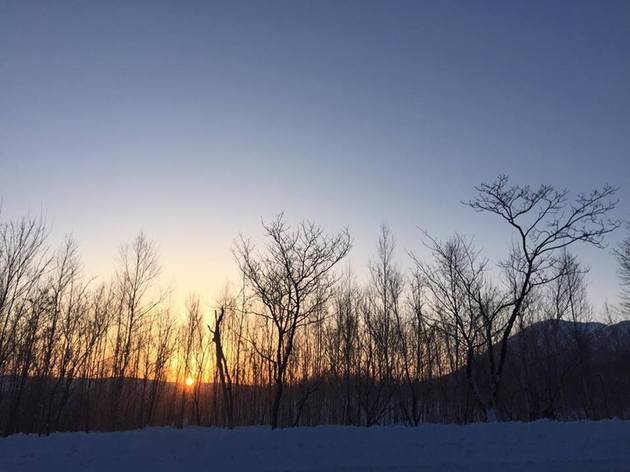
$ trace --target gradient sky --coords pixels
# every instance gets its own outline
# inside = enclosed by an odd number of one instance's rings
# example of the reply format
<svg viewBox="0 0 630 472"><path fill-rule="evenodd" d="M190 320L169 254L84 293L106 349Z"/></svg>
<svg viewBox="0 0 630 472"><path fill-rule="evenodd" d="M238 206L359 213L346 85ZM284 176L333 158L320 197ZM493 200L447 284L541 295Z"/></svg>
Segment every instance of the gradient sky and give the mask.
<svg viewBox="0 0 630 472"><path fill-rule="evenodd" d="M505 2L455 1L427 2L132 2L40 2L0 0L0 193L4 218L43 211L57 241L70 232L79 240L88 274L109 275L118 246L142 229L159 244L165 280L180 296L196 290L210 301L236 272L230 250L238 233L259 237L261 220L284 210L289 220L312 219L332 230L348 225L355 241L350 263L357 272L363 272L375 246L379 223L388 222L397 240L399 261L406 265L406 250L423 253L418 225L441 238L457 231L472 236L490 258L500 257L510 240L510 230L490 216L478 215L458 202L473 195L473 186L507 172L515 183L548 183L580 192L607 183L621 186L619 217L630 217L630 1ZM592 269L589 278L591 298L596 305L616 299L618 288L612 251L576 250Z"/></svg>

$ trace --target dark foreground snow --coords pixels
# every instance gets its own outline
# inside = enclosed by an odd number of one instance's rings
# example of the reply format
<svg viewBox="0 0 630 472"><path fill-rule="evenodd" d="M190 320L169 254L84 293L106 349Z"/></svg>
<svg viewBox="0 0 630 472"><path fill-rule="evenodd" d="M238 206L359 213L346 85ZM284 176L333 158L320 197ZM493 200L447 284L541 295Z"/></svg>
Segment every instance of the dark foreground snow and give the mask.
<svg viewBox="0 0 630 472"><path fill-rule="evenodd" d="M212 428L190 428L183 430L162 428L113 433L61 433L46 437L19 435L0 440L0 471L135 471L339 471L449 471L453 470L492 471L630 471L630 422L614 421L558 423L553 422L480 424L463 426L447 425L427 425L416 428L392 427L359 428L355 427L330 427L302 428L273 431L262 428L242 428L231 431Z"/></svg>

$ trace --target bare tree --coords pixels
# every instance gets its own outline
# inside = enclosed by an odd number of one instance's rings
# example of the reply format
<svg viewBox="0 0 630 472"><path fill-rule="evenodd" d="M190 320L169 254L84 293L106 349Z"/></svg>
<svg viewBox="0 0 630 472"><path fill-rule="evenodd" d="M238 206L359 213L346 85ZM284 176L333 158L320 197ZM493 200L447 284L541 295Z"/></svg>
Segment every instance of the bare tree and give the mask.
<svg viewBox="0 0 630 472"><path fill-rule="evenodd" d="M119 266L116 276L116 285L119 305L114 327L112 374L113 379L111 403L114 410L111 419L115 425L118 418L116 412L120 411L118 404L121 400L122 391L128 374L135 356L138 352L137 338L140 331L145 326L149 316L159 304L160 300L151 296L152 285L159 274L157 250L154 243L150 242L141 232L130 246L124 244L119 251Z"/></svg>
<svg viewBox="0 0 630 472"><path fill-rule="evenodd" d="M342 399L341 412L337 415L332 411L333 422L341 422L347 425L354 424L357 417L353 394L355 389L355 379L360 369L359 348L358 348L360 328L359 312L358 308L362 294L349 269L337 287L331 309L332 313L326 328L326 334L323 352L328 364L327 369L331 384L339 388L339 399Z"/></svg>
<svg viewBox="0 0 630 472"><path fill-rule="evenodd" d="M628 236L618 247L615 252L619 267L618 268L618 272L622 288L622 301L624 310L630 314L630 236ZM628 228L630 231L630 224Z"/></svg>
<svg viewBox="0 0 630 472"><path fill-rule="evenodd" d="M494 309L495 291L486 279L487 261L480 258L479 252L473 246L471 241L457 234L444 242L439 241L425 233L430 242L428 246L433 257L433 264L426 264L415 257L417 270L423 277L425 285L430 293L430 304L434 318L447 338L452 340L452 370L457 371L462 363L465 367L466 387L464 408L460 419L468 422L471 418L471 410L469 404L471 394L487 413L490 403L483 394L477 382L477 358L485 347L492 366L492 351L499 312ZM458 388L458 376L455 375L455 387Z"/></svg>
<svg viewBox="0 0 630 472"><path fill-rule="evenodd" d="M270 320L273 324L275 333L275 352L269 360L273 367L275 390L271 411L271 427L276 428L278 424L280 406L284 387L286 370L294 348L294 341L298 330L309 323L312 315L318 310L329 295L335 278L332 274L332 268L349 252L351 244L347 230L333 235L326 234L322 228L312 223L301 223L294 230L286 224L281 214L269 225L263 224L269 243L264 253L256 253L252 244L242 238L235 251L236 259L243 274L264 308L258 315ZM326 293L324 299L319 295Z"/></svg>
<svg viewBox="0 0 630 472"><path fill-rule="evenodd" d="M477 211L495 214L510 225L515 233L515 242L509 255L501 264L508 278L510 296L497 307L498 311L507 310L507 321L501 333L498 359L491 372L493 380L493 403L497 408L500 398L500 386L508 350L508 341L517 320L523 309L528 296L534 288L548 283L557 277L557 267L562 264L561 251L581 241L599 248L603 246L605 236L620 226L620 222L609 218L609 214L616 208L617 201L613 199L617 188L606 185L587 194L579 194L573 202L568 201L568 190L557 190L549 185L541 185L536 191L527 186L510 186L507 176L499 176L494 182L481 184L477 189L477 197L465 203Z"/></svg>
<svg viewBox="0 0 630 472"><path fill-rule="evenodd" d="M8 414L3 432L10 435L17 427L20 406L28 379L37 357L37 343L40 333L39 322L47 305L46 294L41 284L44 276L50 267L51 259L46 246L46 230L42 219L23 218L17 221L0 222L0 374L4 374L10 366L12 373L12 382L7 395L6 388L0 389L0 404L7 396L9 403Z"/></svg>
<svg viewBox="0 0 630 472"><path fill-rule="evenodd" d="M367 425L370 426L378 422L387 411L390 405L390 401L395 392L395 367L402 368L395 357L400 353L398 347L400 338L397 334L397 326L402 325L402 294L404 285L402 273L393 261L393 256L395 245L390 229L385 225L381 225L377 248L377 257L369 264L370 281L361 304L361 319L365 334L361 344L365 361L363 366L360 402Z"/></svg>
<svg viewBox="0 0 630 472"><path fill-rule="evenodd" d="M200 333L202 324L202 315L199 306L199 300L193 296L187 303L187 315L186 324L181 327L180 340L180 345L181 351L179 354L181 363L183 378L179 411L177 421L178 428L184 427L186 408L190 390L195 380L191 375L194 370L192 363L194 355L195 341L199 338L198 334Z"/></svg>
<svg viewBox="0 0 630 472"><path fill-rule="evenodd" d="M215 318L213 327L209 326L212 336L212 341L215 345L215 359L216 367L221 385L222 391L223 409L226 427L231 429L234 425L234 410L233 405L234 401L233 386L233 382L224 352L223 345L222 329L226 313L226 306L222 305L219 310L215 310L214 316Z"/></svg>

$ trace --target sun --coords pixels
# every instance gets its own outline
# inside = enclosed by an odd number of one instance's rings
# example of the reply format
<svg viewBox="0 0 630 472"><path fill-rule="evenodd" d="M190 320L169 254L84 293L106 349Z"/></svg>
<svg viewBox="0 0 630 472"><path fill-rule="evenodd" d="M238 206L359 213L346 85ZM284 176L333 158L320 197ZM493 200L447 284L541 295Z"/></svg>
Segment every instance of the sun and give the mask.
<svg viewBox="0 0 630 472"><path fill-rule="evenodd" d="M193 378L189 376L185 380L185 384L188 386L192 386L194 382Z"/></svg>

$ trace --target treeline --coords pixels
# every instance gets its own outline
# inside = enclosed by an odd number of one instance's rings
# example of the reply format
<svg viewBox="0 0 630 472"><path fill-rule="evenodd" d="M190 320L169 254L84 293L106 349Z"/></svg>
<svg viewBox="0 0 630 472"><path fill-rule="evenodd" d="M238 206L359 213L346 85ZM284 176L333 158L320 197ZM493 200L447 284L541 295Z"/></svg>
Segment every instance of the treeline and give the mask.
<svg viewBox="0 0 630 472"><path fill-rule="evenodd" d="M594 316L587 300L583 267L569 251L576 243L603 247L605 236L621 224L609 217L616 205L614 187L605 187L569 200L568 192L544 185L536 189L510 185L506 176L478 187L469 207L505 221L513 246L504 259L492 269L470 240L457 234L444 241L423 235L431 258L413 258L413 269L405 272L394 261L395 244L388 228L382 226L367 282L360 285L341 263L352 247L348 232L328 233L312 222L289 226L281 215L263 227L267 243L260 250L243 237L233 251L242 275L242 289L217 301L215 308L204 307L191 297L183 314L170 312L156 284L160 269L155 245L142 235L120 249L118 265L111 282L96 284L87 277L80 263L76 244L69 239L58 251L49 249L44 222L30 218L0 223L0 429L5 436L17 432L47 433L63 430L116 430L156 425L269 425L273 427L322 424L373 425L377 424L501 420L568 419L630 416L630 326L586 323ZM622 283L627 290L630 279L630 239L616 251Z"/></svg>

